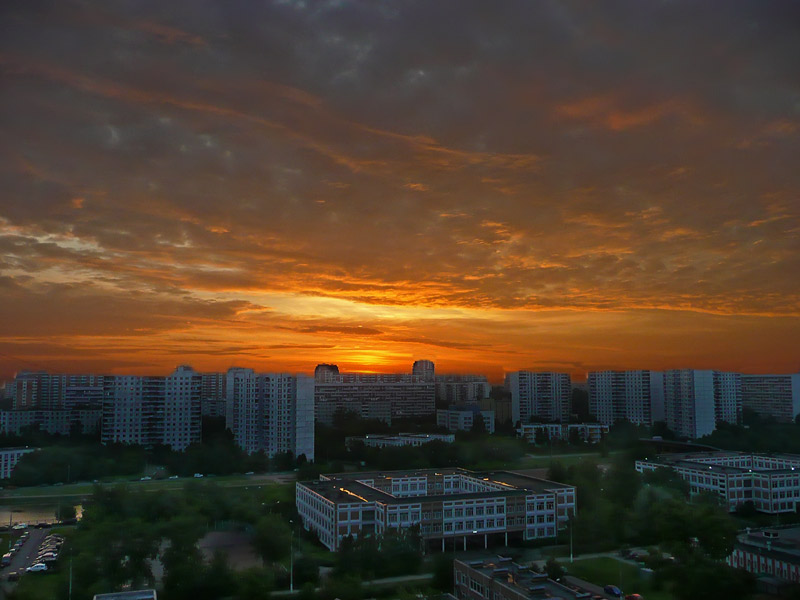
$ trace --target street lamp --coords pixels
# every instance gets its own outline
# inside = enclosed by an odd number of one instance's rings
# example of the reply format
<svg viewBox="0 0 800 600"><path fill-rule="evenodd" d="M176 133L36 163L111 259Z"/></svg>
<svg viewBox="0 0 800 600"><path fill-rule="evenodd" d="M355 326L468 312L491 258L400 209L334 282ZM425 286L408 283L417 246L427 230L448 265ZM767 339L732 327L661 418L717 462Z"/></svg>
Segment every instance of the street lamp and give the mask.
<svg viewBox="0 0 800 600"><path fill-rule="evenodd" d="M294 533L293 520L288 520L291 526L290 543L290 592L293 592L293 537Z"/></svg>

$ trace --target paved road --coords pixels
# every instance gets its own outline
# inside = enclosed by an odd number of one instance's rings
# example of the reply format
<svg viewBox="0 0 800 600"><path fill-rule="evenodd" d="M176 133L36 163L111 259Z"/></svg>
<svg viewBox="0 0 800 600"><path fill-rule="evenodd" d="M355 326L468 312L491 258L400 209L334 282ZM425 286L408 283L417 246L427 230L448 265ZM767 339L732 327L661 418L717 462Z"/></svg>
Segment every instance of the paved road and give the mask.
<svg viewBox="0 0 800 600"><path fill-rule="evenodd" d="M392 585L408 583L419 583L429 581L433 579L433 573L423 573L425 574L409 575L372 580L363 582L363 586L366 588L373 586L377 587L387 585ZM288 596L301 593L297 587L292 593L288 590L273 591L270 596ZM322 588L317 587L315 591L319 592Z"/></svg>
<svg viewBox="0 0 800 600"><path fill-rule="evenodd" d="M0 572L3 575L13 571L23 571L28 567L32 565L36 557L38 549L42 542L45 536L49 533L49 529L29 529L30 536L21 548L12 558L11 564Z"/></svg>

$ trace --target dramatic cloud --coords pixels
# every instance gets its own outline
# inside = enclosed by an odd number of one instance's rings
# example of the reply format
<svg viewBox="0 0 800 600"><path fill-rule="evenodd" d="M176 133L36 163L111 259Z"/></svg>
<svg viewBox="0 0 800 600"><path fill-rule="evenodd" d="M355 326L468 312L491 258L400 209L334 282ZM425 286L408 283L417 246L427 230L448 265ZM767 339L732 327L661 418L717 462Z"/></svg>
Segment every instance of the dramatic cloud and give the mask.
<svg viewBox="0 0 800 600"><path fill-rule="evenodd" d="M176 0L172 2L8 1L0 9L0 271L0 378L27 367L165 372L183 355L198 368L219 369L235 364L308 373L318 361L333 361L350 370L408 370L414 358L434 358L440 371L487 371L499 379L505 369L562 368L580 376L593 367L703 367L794 372L800 365L800 168L799 13L795 2L636 2L413 1L400 3Z"/></svg>

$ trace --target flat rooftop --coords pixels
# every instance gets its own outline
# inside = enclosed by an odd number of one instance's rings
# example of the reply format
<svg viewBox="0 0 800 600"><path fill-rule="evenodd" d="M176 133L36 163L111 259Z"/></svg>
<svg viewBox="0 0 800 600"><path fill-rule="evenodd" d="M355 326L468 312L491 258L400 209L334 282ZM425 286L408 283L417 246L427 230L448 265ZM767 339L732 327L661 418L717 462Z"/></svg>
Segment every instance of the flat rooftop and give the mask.
<svg viewBox="0 0 800 600"><path fill-rule="evenodd" d="M570 600L588 599L592 596L590 592L574 586L559 583L548 578L546 574L536 572L525 566L517 564L510 558L500 556L491 558L481 559L470 561L455 561L494 580L507 587L532 598L544 598Z"/></svg>
<svg viewBox="0 0 800 600"><path fill-rule="evenodd" d="M783 468L742 467L709 463L705 460L725 458L736 459L751 457L755 460L760 459L772 459L796 462L798 471L800 468L800 455L792 454L765 454L738 452L705 452L701 453L677 454L671 455L658 455L652 461L647 459L640 462L650 462L654 464L662 464L694 470L700 472L707 472L727 474L735 474L748 472L770 474L790 474L796 471L793 467Z"/></svg>
<svg viewBox="0 0 800 600"><path fill-rule="evenodd" d="M301 482L305 486L328 499L338 503L349 502L380 502L386 504L417 502L432 502L456 499L467 499L491 496L521 496L533 493L537 494L572 488L571 486L509 471L483 472L475 472L457 468L450 469L430 469L399 471L376 471L324 474L320 480ZM460 493L442 493L413 496L395 496L361 482L368 480L377 481L383 480L388 482L396 478L437 476L435 475L462 475L503 486L502 489Z"/></svg>

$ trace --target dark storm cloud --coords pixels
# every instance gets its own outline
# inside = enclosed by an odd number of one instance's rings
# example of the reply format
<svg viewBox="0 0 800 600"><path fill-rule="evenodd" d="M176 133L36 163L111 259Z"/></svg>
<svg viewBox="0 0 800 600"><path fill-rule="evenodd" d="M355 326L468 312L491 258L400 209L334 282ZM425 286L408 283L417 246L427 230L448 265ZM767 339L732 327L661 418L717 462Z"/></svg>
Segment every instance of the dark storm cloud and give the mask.
<svg viewBox="0 0 800 600"><path fill-rule="evenodd" d="M0 10L0 243L3 273L19 286L3 311L18 311L13 332L21 335L33 310L60 311L61 321L110 334L117 314L121 330L178 330L194 318L218 323L219 346L206 351L221 355L236 347L222 332L232 317L242 329L265 322L253 293L277 293L349 303L358 307L395 306L490 310L685 311L726 315L798 316L800 256L800 82L797 75L800 13L796 2L588 2L223 2L199 0L168 2L6 2ZM310 314L293 314L286 307L269 325L295 317L295 333L379 338L458 349L477 340L396 328L380 318L359 329L355 314L327 328ZM30 331L65 328L48 318Z"/></svg>

